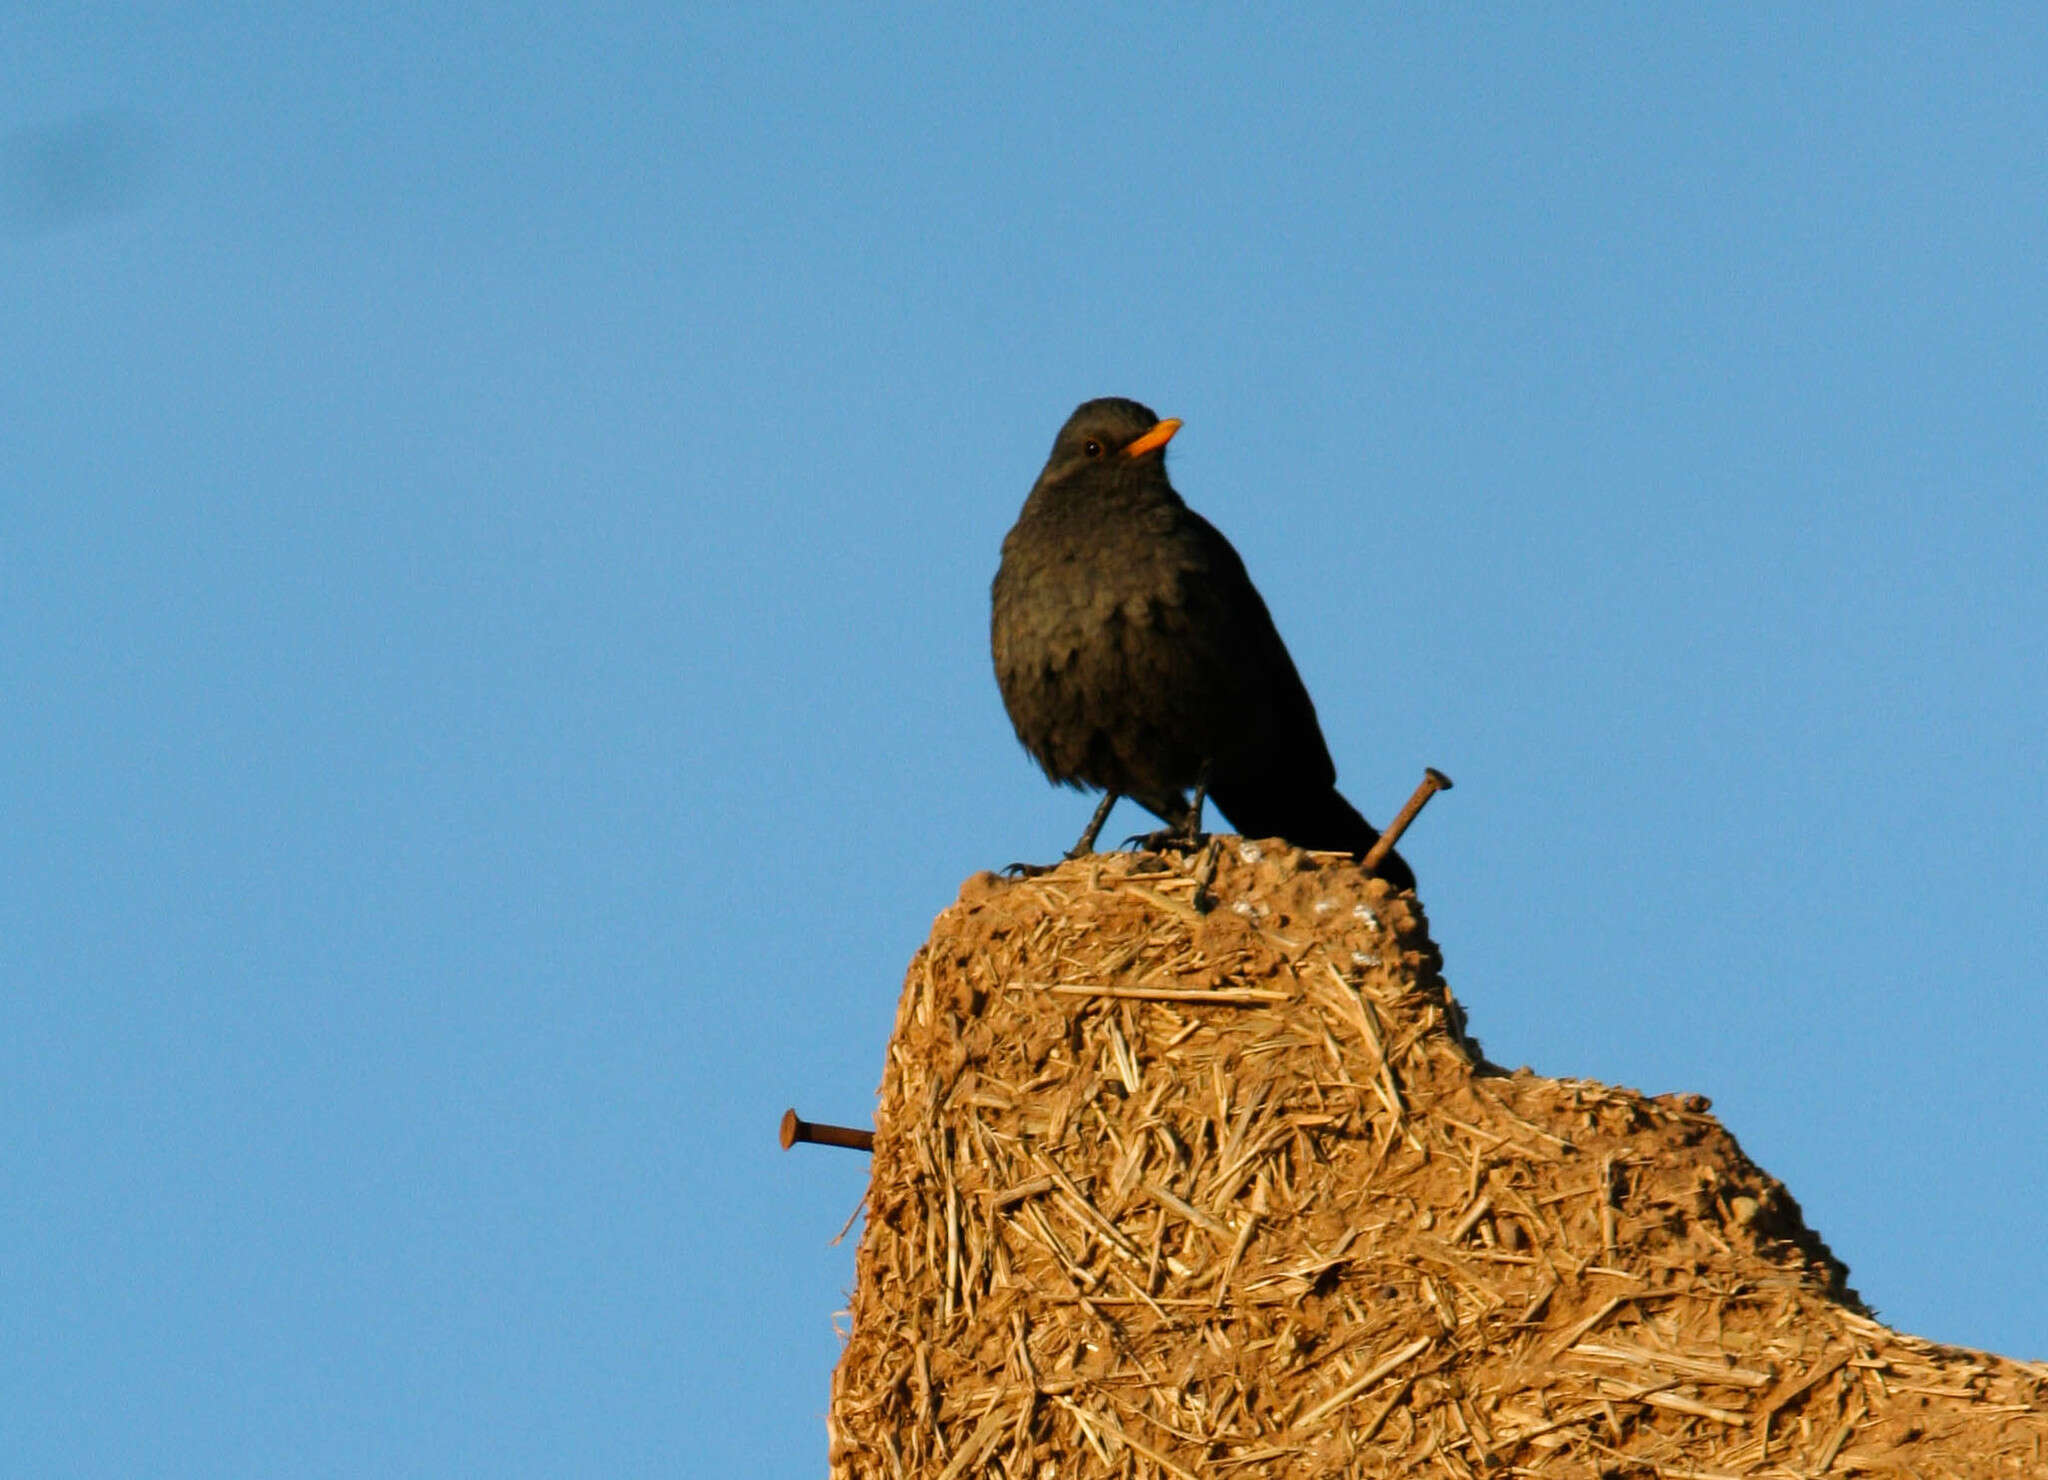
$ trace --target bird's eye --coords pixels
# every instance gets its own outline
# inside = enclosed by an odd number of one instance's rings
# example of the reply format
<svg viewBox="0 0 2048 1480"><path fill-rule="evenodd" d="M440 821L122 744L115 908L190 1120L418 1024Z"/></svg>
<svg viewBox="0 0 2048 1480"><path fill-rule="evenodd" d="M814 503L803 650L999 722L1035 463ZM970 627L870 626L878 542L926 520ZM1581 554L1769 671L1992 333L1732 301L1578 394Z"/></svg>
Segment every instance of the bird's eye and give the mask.
<svg viewBox="0 0 2048 1480"><path fill-rule="evenodd" d="M1091 439L1084 444L1084 451L1085 455L1092 458L1102 456L1103 446L1099 441Z"/></svg>

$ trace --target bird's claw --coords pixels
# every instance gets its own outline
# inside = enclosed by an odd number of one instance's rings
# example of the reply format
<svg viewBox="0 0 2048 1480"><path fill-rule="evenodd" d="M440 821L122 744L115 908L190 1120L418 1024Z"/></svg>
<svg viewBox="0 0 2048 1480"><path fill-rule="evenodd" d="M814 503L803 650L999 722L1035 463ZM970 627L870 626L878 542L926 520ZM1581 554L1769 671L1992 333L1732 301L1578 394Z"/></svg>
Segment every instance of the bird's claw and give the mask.
<svg viewBox="0 0 2048 1480"><path fill-rule="evenodd" d="M1179 828L1169 827L1125 838L1123 846L1128 849L1153 852L1189 853L1199 850L1207 841L1207 834L1191 833Z"/></svg>

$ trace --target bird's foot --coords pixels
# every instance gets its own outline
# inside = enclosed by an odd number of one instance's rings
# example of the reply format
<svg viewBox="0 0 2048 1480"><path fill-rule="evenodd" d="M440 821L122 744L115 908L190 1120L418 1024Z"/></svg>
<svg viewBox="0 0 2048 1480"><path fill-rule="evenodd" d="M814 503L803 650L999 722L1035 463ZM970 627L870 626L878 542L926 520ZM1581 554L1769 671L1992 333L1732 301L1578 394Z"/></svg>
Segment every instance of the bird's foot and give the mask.
<svg viewBox="0 0 2048 1480"><path fill-rule="evenodd" d="M1196 784L1192 800L1184 800L1177 791L1140 798L1148 808L1167 822L1167 827L1126 839L1124 846L1153 852L1185 855L1199 850L1207 843L1208 835L1201 828L1202 813L1209 786L1210 768L1205 762Z"/></svg>
<svg viewBox="0 0 2048 1480"><path fill-rule="evenodd" d="M1002 870L1005 875L1014 878L1028 878L1035 877L1054 871L1064 863L1094 855L1092 847L1077 843L1075 847L1066 851L1059 863L1047 864L1034 864L1014 861Z"/></svg>
<svg viewBox="0 0 2048 1480"><path fill-rule="evenodd" d="M1176 827L1169 827L1126 838L1124 848L1150 852L1193 853L1206 845L1209 835Z"/></svg>

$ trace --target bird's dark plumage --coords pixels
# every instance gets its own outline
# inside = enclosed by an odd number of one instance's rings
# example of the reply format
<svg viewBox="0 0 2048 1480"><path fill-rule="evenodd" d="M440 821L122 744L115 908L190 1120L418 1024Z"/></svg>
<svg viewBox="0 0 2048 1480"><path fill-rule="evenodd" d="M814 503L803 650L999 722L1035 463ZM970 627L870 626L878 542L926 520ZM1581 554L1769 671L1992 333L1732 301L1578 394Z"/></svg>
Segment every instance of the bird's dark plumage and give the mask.
<svg viewBox="0 0 2048 1480"><path fill-rule="evenodd" d="M1207 794L1241 834L1280 837L1301 847L1363 854L1379 835L1335 788L1335 770L1308 694L1262 600L1228 540L1180 499L1165 475L1163 448L1180 423L1164 422L1136 401L1110 397L1085 403L1070 416L1004 545L993 589L992 647L999 687L1019 738L1051 780L1135 799L1176 829L1197 824L1185 792L1207 781ZM1413 875L1397 854L1388 854L1377 871L1399 888L1413 888ZM1106 804L1074 851L1092 847Z"/></svg>

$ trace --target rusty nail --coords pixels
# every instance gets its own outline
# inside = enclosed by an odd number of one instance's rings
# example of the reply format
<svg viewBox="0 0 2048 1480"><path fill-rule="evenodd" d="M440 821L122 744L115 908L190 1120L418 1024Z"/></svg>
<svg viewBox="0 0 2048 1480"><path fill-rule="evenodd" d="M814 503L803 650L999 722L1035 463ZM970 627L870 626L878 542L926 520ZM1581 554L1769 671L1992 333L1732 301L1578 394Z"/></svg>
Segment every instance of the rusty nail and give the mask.
<svg viewBox="0 0 2048 1480"><path fill-rule="evenodd" d="M1362 860L1362 867L1371 872L1393 847L1432 795L1438 791L1451 789L1453 784L1450 778L1432 767L1427 767L1423 781Z"/></svg>
<svg viewBox="0 0 2048 1480"><path fill-rule="evenodd" d="M780 1144L785 1151L799 1142L836 1146L872 1152L874 1133L856 1128L803 1121L792 1107L784 1113L780 1126Z"/></svg>

